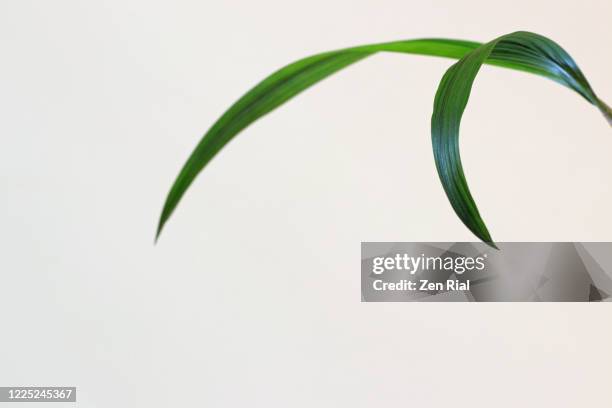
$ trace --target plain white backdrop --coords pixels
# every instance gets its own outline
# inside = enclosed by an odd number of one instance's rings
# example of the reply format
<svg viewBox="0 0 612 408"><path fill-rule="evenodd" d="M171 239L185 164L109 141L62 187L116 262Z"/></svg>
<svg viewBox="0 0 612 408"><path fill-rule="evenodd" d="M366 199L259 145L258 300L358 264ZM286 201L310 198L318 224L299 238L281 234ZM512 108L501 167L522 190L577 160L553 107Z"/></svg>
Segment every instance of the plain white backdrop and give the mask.
<svg viewBox="0 0 612 408"><path fill-rule="evenodd" d="M387 407L396 406L451 407L584 406L610 402L609 371L612 337L610 304L360 304L359 241L469 241L475 239L454 215L435 174L428 126L436 87L450 60L404 55L376 55L317 85L242 133L211 164L195 182L156 246L152 245L157 218L172 180L203 133L234 100L270 72L293 60L320 51L370 42L425 37L447 37L486 41L515 30L530 30L550 37L569 50L603 100L612 101L610 1L304 1L0 1L0 273L0 385L77 385L80 407L188 406L257 407ZM499 241L612 241L612 131L599 112L574 93L542 78L486 66L478 77L462 126L462 156L472 191L494 238Z"/></svg>

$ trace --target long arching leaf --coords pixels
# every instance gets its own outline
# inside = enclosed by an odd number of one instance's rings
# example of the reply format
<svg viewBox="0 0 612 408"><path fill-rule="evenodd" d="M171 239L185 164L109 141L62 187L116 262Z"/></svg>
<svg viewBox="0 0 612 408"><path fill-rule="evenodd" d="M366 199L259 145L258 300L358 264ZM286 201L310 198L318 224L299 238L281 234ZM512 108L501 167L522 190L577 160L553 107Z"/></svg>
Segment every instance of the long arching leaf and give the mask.
<svg viewBox="0 0 612 408"><path fill-rule="evenodd" d="M267 77L243 96L228 109L207 132L197 146L179 173L166 199L159 222L157 232L158 238L164 226L193 180L218 152L237 134L252 123L306 89L336 72L354 63L378 52L391 52L443 57L459 59L481 49L482 44L474 42L448 39L419 39L368 45L349 48L320 54L305 58L288 65ZM494 57L483 61L490 64L532 73L556 80L557 76L545 66L534 64L530 61L516 57L512 52L504 53L500 50Z"/></svg>
<svg viewBox="0 0 612 408"><path fill-rule="evenodd" d="M459 149L459 130L461 118L468 101L473 82L482 64L489 60L511 61L543 71L552 79L582 95L586 100L600 109L608 121L612 120L610 109L595 94L584 76L574 61L562 48L552 41L542 36L526 32L516 32L498 38L471 51L448 69L441 81L435 98L432 119L432 139L435 161L441 181L452 207L466 226L481 240L495 246L486 226L470 193L462 167Z"/></svg>

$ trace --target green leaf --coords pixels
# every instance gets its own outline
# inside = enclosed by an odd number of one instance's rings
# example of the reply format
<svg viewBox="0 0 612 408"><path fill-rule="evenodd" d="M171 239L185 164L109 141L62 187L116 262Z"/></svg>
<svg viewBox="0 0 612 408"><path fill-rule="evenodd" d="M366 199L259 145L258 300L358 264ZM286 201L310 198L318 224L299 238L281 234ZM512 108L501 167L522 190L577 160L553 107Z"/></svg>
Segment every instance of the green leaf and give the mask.
<svg viewBox="0 0 612 408"><path fill-rule="evenodd" d="M418 39L360 46L320 54L305 58L288 65L267 77L244 95L227 110L208 131L201 140L179 173L166 199L159 222L156 240L183 196L195 178L210 161L229 141L250 124L316 83L350 65L378 52L391 52L424 55L460 59L476 53L482 55L482 47L488 47L475 42L447 39ZM485 58L482 62L528 72L557 80L557 76L546 65L536 64L527 58L518 58L514 53L499 49L494 58ZM467 226L476 225L480 219L477 212L465 212L467 219L461 218ZM457 202L463 204L470 202L469 189L466 195L453 195ZM448 178L440 176L444 183ZM487 234L482 236L491 240ZM460 161L456 160L458 164L461 171ZM482 227L475 230L482 232Z"/></svg>
<svg viewBox="0 0 612 408"><path fill-rule="evenodd" d="M612 118L609 108L596 96L582 73L574 61L562 48L552 41L542 36L526 32L516 32L498 38L471 51L448 69L441 81L435 99L431 124L432 128L432 140L435 160L439 176L448 198L455 212L467 227L481 240L495 246L488 230L479 213L466 181L461 162L459 148L459 130L461 118L466 107L474 80L482 64L488 61L496 61L504 64L509 62L531 67L538 72L575 91L601 110L610 122Z"/></svg>

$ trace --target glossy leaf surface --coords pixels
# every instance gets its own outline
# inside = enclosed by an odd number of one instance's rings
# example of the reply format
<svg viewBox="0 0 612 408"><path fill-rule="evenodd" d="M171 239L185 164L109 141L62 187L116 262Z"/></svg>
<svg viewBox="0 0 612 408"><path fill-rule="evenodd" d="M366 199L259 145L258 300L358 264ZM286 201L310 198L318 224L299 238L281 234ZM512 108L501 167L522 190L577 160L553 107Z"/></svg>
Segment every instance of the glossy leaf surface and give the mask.
<svg viewBox="0 0 612 408"><path fill-rule="evenodd" d="M329 76L367 57L379 52L390 52L451 58L459 60L444 76L437 92L432 120L432 138L437 168L444 188L454 209L464 224L482 240L492 244L492 240L469 191L462 169L458 146L458 134L460 119L468 99L473 81L481 65L485 63L536 74L556 81L574 90L602 110L610 122L612 116L608 107L597 98L573 61L563 50L551 41L534 34L521 32L504 36L484 45L476 42L447 39L418 39L360 46L319 54L299 60L280 69L266 78L245 94L222 115L205 134L179 173L166 199L158 225L157 238L189 187L197 176L216 154L233 138L252 123L308 88Z"/></svg>

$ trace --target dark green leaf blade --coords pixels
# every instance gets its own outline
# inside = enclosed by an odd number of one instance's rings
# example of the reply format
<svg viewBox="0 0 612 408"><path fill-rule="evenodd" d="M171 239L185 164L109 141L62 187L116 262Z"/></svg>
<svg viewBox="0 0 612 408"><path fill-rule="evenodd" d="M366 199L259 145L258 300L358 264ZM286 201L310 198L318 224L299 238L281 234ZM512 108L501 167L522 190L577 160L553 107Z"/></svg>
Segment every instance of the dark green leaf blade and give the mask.
<svg viewBox="0 0 612 408"><path fill-rule="evenodd" d="M495 245L470 192L462 167L459 149L459 129L462 116L468 101L474 80L482 64L488 62L504 66L509 63L533 68L536 72L553 80L575 91L592 104L599 108L606 118L611 121L610 109L595 94L584 76L572 58L559 45L544 37L530 32L516 32L498 38L473 50L448 69L441 81L435 98L431 126L433 150L438 174L448 198L455 212L466 226L479 238L492 246Z"/></svg>
<svg viewBox="0 0 612 408"><path fill-rule="evenodd" d="M316 83L338 71L368 56L381 51L436 56L458 59L481 44L467 41L442 39L419 39L361 46L319 54L299 60L273 73L249 91L225 112L203 137L179 173L166 199L158 225L156 239L158 238L166 222L195 178L217 153L235 136L250 124Z"/></svg>
<svg viewBox="0 0 612 408"><path fill-rule="evenodd" d="M249 91L228 109L206 133L180 171L166 199L158 225L156 240L186 191L200 172L221 149L240 132L258 119L289 100L301 92L329 76L362 59L379 52L389 52L413 54L459 59L480 48L481 43L448 39L417 39L360 46L324 53L305 58L290 64L269 76ZM482 62L544 76L567 85L572 82L560 81L557 75L545 64L535 64L528 58L519 58L512 52L504 52L504 48L498 48ZM599 108L610 117L609 108L602 102L597 99ZM491 238L482 234L484 223L476 229L485 238ZM471 217L481 221L478 214L472 210Z"/></svg>

